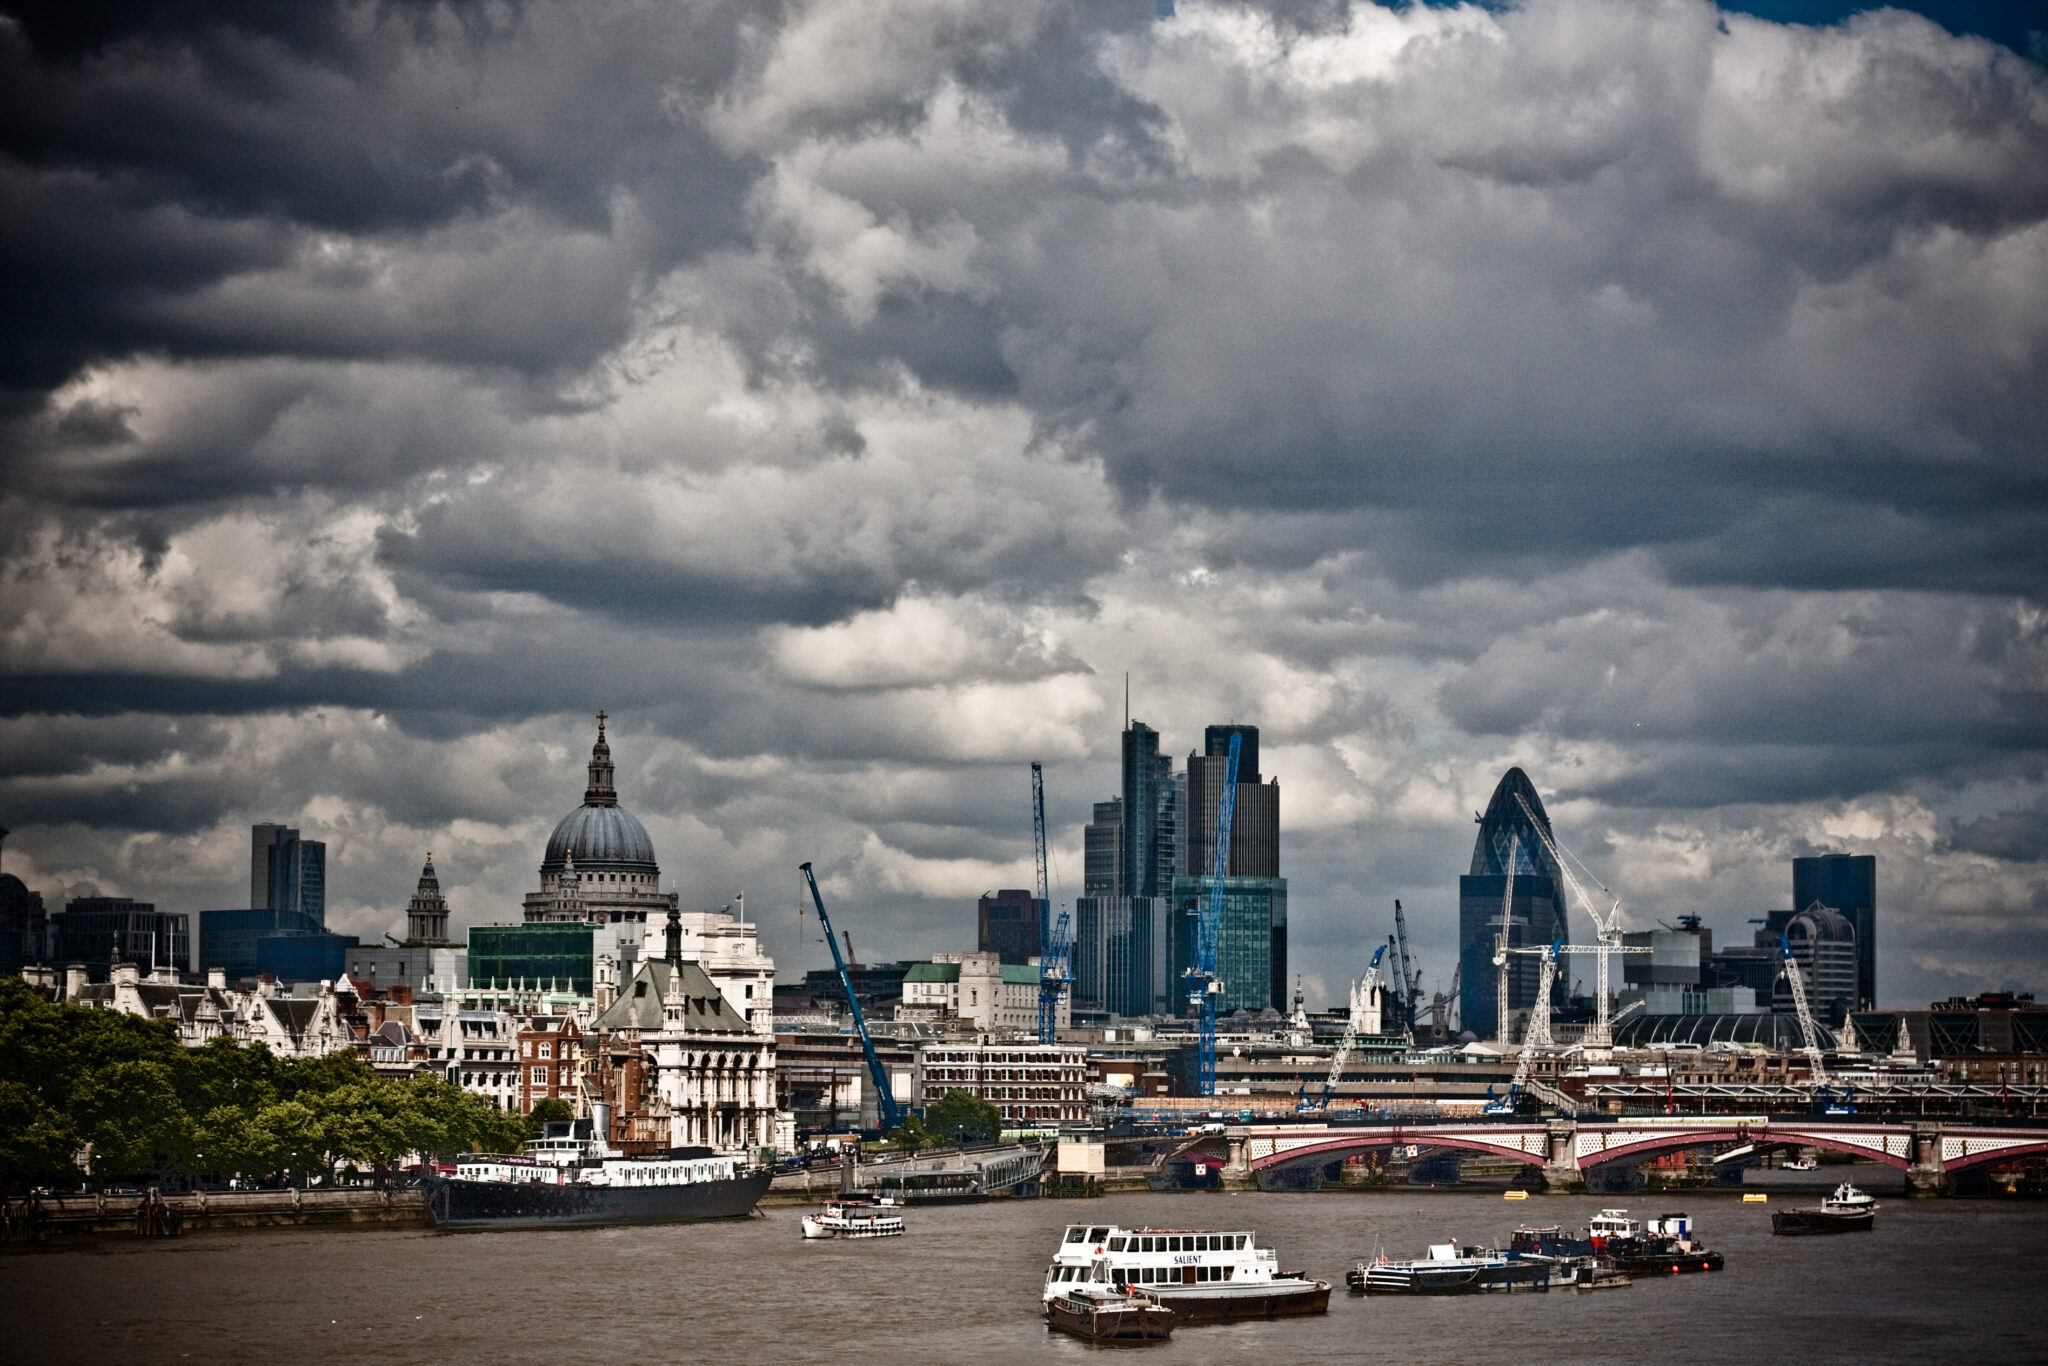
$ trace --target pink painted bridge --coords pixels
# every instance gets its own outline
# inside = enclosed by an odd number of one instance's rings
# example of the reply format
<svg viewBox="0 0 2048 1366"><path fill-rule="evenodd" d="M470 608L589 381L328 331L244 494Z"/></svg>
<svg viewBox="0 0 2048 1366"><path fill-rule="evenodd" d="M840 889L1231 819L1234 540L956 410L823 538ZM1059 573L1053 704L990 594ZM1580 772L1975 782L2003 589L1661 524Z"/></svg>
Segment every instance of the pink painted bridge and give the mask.
<svg viewBox="0 0 2048 1366"><path fill-rule="evenodd" d="M1983 1164L2048 1154L2048 1128L1968 1126L1913 1120L1846 1122L1817 1116L1675 1117L1650 1119L1453 1122L1346 1126L1305 1125L1235 1128L1225 1131L1230 1151L1229 1169L1246 1175L1269 1168L1334 1161L1358 1153L1400 1145L1415 1145L1501 1155L1542 1169L1547 1188L1581 1186L1585 1169L1611 1162L1638 1161L1674 1151L1706 1145L1806 1146L1858 1156L1906 1171L1915 1189L1939 1190L1949 1174Z"/></svg>

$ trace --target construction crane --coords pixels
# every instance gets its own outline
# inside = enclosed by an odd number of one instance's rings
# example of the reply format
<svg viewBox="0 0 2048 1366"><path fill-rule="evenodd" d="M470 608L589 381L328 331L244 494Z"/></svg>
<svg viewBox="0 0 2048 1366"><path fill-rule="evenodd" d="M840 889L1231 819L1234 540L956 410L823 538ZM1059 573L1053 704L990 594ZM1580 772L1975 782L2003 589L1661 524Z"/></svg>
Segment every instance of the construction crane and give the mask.
<svg viewBox="0 0 2048 1366"><path fill-rule="evenodd" d="M1047 836L1041 764L1035 760L1031 764L1038 915L1040 944L1040 974L1036 1038L1042 1045L1056 1042L1058 1004L1068 985L1068 912L1062 908L1055 923L1052 916L1048 874Z"/></svg>
<svg viewBox="0 0 2048 1366"><path fill-rule="evenodd" d="M877 1093L878 1112L884 1132L898 1128L902 1123L904 1110L895 1097L887 1074L874 1047L845 959L842 955L814 876L811 863L805 862L800 867L819 917L824 939L832 953L841 982L846 994L856 1031L861 1043L869 1073ZM802 907L799 901L798 913L802 915Z"/></svg>
<svg viewBox="0 0 2048 1366"><path fill-rule="evenodd" d="M1596 928L1597 944L1591 949L1597 955L1595 1021L1583 1041L1588 1048L1607 1048L1612 1046L1612 1027L1609 956L1615 953L1648 951L1643 949L1626 949L1621 943L1620 924L1623 903L1601 886L1609 905L1604 913L1571 872L1566 854L1543 823L1537 819L1527 800L1518 792L1515 797L1528 821L1570 887L1584 905Z"/></svg>
<svg viewBox="0 0 2048 1366"><path fill-rule="evenodd" d="M1215 1095L1217 1003L1224 986L1216 976L1223 894L1228 865L1235 790L1240 761L1241 733L1232 731L1220 799L1217 833L1208 888L1199 910L1193 962L1184 974L1188 985L1188 1002L1201 1012L1197 1062L1197 1094L1205 1098Z"/></svg>
<svg viewBox="0 0 2048 1366"><path fill-rule="evenodd" d="M1788 979L1810 1069L1812 1084L1818 1088L1826 1088L1829 1082L1819 1041L1820 1033L1809 1008L1802 971L1787 936L1780 933L1783 975Z"/></svg>
<svg viewBox="0 0 2048 1366"><path fill-rule="evenodd" d="M1393 971L1397 986L1396 997L1401 1013L1403 1027L1412 1039L1417 1016L1422 971L1410 951L1403 910L1400 899L1394 901L1396 956Z"/></svg>
<svg viewBox="0 0 2048 1366"><path fill-rule="evenodd" d="M1531 1011L1525 1031L1516 1070L1505 1098L1491 1099L1483 1109L1486 1114L1513 1114L1522 1092L1530 1086L1534 1061L1539 1051L1548 1051L1554 1047L1551 1026L1551 993L1554 986L1562 940L1540 948L1504 948L1497 953L1496 962L1503 962L1507 953L1542 955L1537 1000Z"/></svg>
<svg viewBox="0 0 2048 1366"><path fill-rule="evenodd" d="M1505 1046L1509 1039L1509 980L1507 955L1510 942L1511 913L1519 845L1519 836L1511 836L1499 929L1493 963L1496 969L1496 1042Z"/></svg>
<svg viewBox="0 0 2048 1366"><path fill-rule="evenodd" d="M1351 1054L1355 1049L1359 1035L1370 1021L1372 995L1380 986L1380 964L1388 946L1382 945L1376 948L1364 979L1353 985L1346 1030L1332 1058L1331 1066L1319 1099L1307 1101L1304 1082L1298 1100L1297 1111L1327 1108Z"/></svg>

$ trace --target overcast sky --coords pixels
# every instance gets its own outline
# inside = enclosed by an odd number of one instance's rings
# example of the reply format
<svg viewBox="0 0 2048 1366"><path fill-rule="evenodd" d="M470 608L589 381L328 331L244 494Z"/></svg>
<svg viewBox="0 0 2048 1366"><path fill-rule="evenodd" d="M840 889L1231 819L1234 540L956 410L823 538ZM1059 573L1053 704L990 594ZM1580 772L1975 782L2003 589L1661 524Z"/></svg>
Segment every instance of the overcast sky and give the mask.
<svg viewBox="0 0 2048 1366"><path fill-rule="evenodd" d="M1727 939L1790 898L1790 858L1830 850L1878 855L1882 1003L2048 983L2048 42L1960 3L1858 14L1809 0L1723 12L1704 0L1544 0L1495 8L1185 1L1165 20L1148 0L36 4L0 0L0 811L6 864L54 903L92 888L190 911L245 902L249 823L287 821L329 844L330 924L371 938L394 929L429 848L460 925L515 921L552 825L579 801L596 710L610 712L619 788L688 907L744 891L785 978L829 960L793 910L805 858L864 957L971 948L976 894L1030 883L1029 760L1045 761L1059 883L1075 896L1088 803L1113 795L1123 698L1183 756L1211 721L1258 723L1265 775L1279 778L1296 963L1316 1007L1336 999L1404 900L1431 988L1447 984L1474 815L1509 764L1530 772L1566 845L1622 897L1635 927L1697 911Z"/></svg>

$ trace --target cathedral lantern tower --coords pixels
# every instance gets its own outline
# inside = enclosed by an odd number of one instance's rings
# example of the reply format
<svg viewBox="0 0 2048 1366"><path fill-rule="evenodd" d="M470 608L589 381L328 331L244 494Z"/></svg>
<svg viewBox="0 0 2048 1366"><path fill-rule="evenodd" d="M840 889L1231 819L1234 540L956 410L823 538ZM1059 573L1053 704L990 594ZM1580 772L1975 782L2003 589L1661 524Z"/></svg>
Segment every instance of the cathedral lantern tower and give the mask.
<svg viewBox="0 0 2048 1366"><path fill-rule="evenodd" d="M425 945L444 945L450 942L447 937L449 909L440 889L432 855L429 851L414 895L407 908L407 942Z"/></svg>

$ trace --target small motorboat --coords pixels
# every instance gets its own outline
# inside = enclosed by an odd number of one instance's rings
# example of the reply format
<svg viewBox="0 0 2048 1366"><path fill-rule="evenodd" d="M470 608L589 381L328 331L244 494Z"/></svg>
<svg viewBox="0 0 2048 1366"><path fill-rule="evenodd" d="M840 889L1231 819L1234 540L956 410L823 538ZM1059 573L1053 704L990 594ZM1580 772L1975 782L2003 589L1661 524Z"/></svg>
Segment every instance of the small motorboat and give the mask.
<svg viewBox="0 0 2048 1366"><path fill-rule="evenodd" d="M1633 1285L1633 1278L1611 1262L1598 1258L1579 1259L1572 1267L1571 1285L1575 1290L1588 1291L1628 1288Z"/></svg>
<svg viewBox="0 0 2048 1366"><path fill-rule="evenodd" d="M1135 1344L1168 1340L1176 1321L1175 1313L1160 1306L1155 1297L1143 1292L1120 1292L1079 1285L1044 1300L1044 1312L1048 1326L1098 1343Z"/></svg>
<svg viewBox="0 0 2048 1366"><path fill-rule="evenodd" d="M1785 1162L1781 1170L1792 1171L1813 1171L1818 1169L1818 1161L1812 1157L1803 1156Z"/></svg>
<svg viewBox="0 0 2048 1366"><path fill-rule="evenodd" d="M1351 1293L1438 1295L1547 1290L1552 1282L1554 1267L1551 1262L1502 1254L1484 1249L1448 1243L1430 1246L1427 1258L1409 1261L1391 1261L1382 1254L1369 1262L1360 1262L1346 1277Z"/></svg>
<svg viewBox="0 0 2048 1366"><path fill-rule="evenodd" d="M906 1231L904 1221L900 1215L871 1203L843 1200L827 1204L819 1214L806 1214L802 1219L803 1238L808 1239L867 1239L900 1236Z"/></svg>
<svg viewBox="0 0 2048 1366"><path fill-rule="evenodd" d="M1787 1236L1819 1235L1868 1231L1874 1226L1874 1215L1878 1207L1874 1198L1845 1181L1817 1207L1797 1208L1773 1212L1773 1234Z"/></svg>

